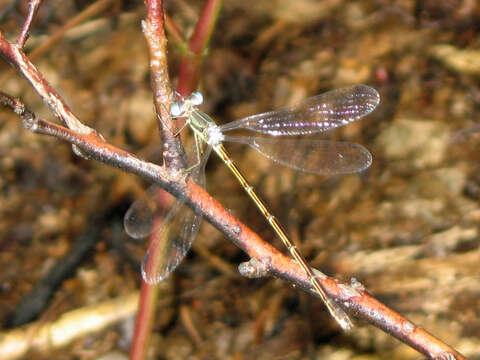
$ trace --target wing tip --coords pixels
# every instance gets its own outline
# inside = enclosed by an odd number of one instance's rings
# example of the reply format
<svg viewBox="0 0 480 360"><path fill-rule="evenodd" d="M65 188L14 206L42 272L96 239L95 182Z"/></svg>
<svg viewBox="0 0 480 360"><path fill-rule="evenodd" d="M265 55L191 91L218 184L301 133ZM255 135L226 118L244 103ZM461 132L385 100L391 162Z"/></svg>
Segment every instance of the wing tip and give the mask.
<svg viewBox="0 0 480 360"><path fill-rule="evenodd" d="M331 176L334 175L339 175L356 174L361 173L365 171L372 165L373 159L372 155L368 149L361 145L356 143L346 143L350 148L355 149L356 152L358 152L357 157L357 161L351 164L351 166L347 166L343 168L332 169L332 171L327 171L322 174Z"/></svg>
<svg viewBox="0 0 480 360"><path fill-rule="evenodd" d="M141 265L141 275L144 282L150 285L155 285L159 283L165 279L169 274L171 272L164 272L166 271L159 272L152 274L148 273L150 272L147 268L146 260L147 262L148 257L146 256Z"/></svg>
<svg viewBox="0 0 480 360"><path fill-rule="evenodd" d="M363 84L353 85L353 93L357 96L361 96L362 98L366 98L367 100L369 111L368 113L372 112L378 105L380 102L380 95L376 89L370 86Z"/></svg>

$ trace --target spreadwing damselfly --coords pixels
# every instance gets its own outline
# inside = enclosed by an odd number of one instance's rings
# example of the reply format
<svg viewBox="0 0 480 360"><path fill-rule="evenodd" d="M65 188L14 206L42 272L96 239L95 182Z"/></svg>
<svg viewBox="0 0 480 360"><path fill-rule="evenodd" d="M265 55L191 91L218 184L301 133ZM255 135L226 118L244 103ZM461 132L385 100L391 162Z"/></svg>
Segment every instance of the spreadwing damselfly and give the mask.
<svg viewBox="0 0 480 360"><path fill-rule="evenodd" d="M309 278L314 292L322 298L331 314L344 329L352 328L352 322L340 306L327 296L318 277L299 250L291 240L279 222L233 162L222 142L232 142L246 144L271 160L294 169L317 174L328 175L352 173L363 171L370 166L372 159L369 151L360 145L348 142L344 142L298 138L285 138L285 136L302 136L326 131L349 124L371 113L380 101L378 91L366 85L356 85L331 91L307 99L295 105L264 113L254 115L222 125L216 125L212 118L197 108L203 101L202 95L197 92L173 104L170 111L173 117L184 117L193 132L196 146L194 148L196 163L189 170L194 180L201 185L205 184L205 165L212 150L216 153L230 170L256 205L271 227ZM142 278L149 283L158 283L167 277L178 265L185 256L196 236L201 219L200 214L193 212L177 211L183 205L181 201L176 202L162 223L155 225L154 219L155 205L154 197L148 200L137 200L126 213L124 222L127 233L134 238L148 236L152 231L155 233L142 263ZM225 134L234 130L248 130L272 137L252 136L231 136ZM155 263L148 260L150 255L154 250L157 255L160 248L161 261Z"/></svg>

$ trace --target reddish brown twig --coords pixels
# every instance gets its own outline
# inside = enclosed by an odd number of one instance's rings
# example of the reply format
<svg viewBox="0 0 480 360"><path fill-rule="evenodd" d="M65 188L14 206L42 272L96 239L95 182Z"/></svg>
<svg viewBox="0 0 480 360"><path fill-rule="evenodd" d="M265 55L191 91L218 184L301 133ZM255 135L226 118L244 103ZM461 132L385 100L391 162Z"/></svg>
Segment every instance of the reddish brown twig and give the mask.
<svg viewBox="0 0 480 360"><path fill-rule="evenodd" d="M188 52L188 44L180 30L173 21L168 15L169 14L165 14L165 27L169 35L169 39L173 40L178 48L180 48L184 53Z"/></svg>
<svg viewBox="0 0 480 360"><path fill-rule="evenodd" d="M60 97L41 75L19 48L0 37L0 52L31 84L52 110L69 128L54 124L38 118L19 101L4 94L0 94L0 101L14 110L22 119L27 128L35 133L49 135L68 142L76 146L82 155L128 171L138 175L147 180L155 183L175 196L184 200L186 204L202 215L238 246L248 253L250 257L258 259L267 266L268 272L300 286L307 291L311 291L309 280L298 264L265 242L246 226L234 217L204 190L191 181L185 182L182 176L175 176L165 168L142 160L107 143L102 137L79 121ZM340 283L330 278L321 278L322 284L328 295L350 313L362 318L414 348L429 358L434 359L446 358L465 359L462 355L424 330L418 327L373 298L361 288Z"/></svg>
<svg viewBox="0 0 480 360"><path fill-rule="evenodd" d="M219 12L223 3L223 0L208 0L205 5L198 21L193 35L189 43L189 52L183 58L179 68L179 80L177 88L177 91L184 96L189 94L194 91L198 83L199 73L204 54L217 20Z"/></svg>
<svg viewBox="0 0 480 360"><path fill-rule="evenodd" d="M164 165L175 172L186 167L183 155L183 148L179 139L174 135L177 130L172 121L169 110L174 98L172 94L168 72L166 38L165 33L163 5L161 0L147 0L146 4L147 10L147 18L141 25L149 48L152 90L159 128L161 132L163 152ZM130 360L146 359L147 350L155 313L158 293L158 286L142 282L139 304L139 309L135 326L135 331L130 350ZM155 253L148 260L153 262L157 261ZM155 241L152 236L151 241Z"/></svg>
<svg viewBox="0 0 480 360"><path fill-rule="evenodd" d="M168 167L172 167L176 169L185 168L186 165L182 157L183 151L179 138L174 136L177 130L171 119L169 110L174 99L170 85L170 80L168 75L166 38L164 30L164 17L162 1L156 0L150 0L146 2L147 10L147 18L142 24L143 31L148 42L150 57L151 81L154 98L154 102L159 126L161 130L164 163Z"/></svg>
<svg viewBox="0 0 480 360"><path fill-rule="evenodd" d="M19 35L16 43L19 47L23 48L29 36L29 33L31 28L32 22L35 16L40 5L42 0L30 0L29 3L29 7L26 20Z"/></svg>
<svg viewBox="0 0 480 360"><path fill-rule="evenodd" d="M71 19L60 28L42 44L37 48L32 51L29 55L29 58L32 60L39 56L43 54L55 44L60 41L68 30L74 27L88 19L98 14L104 10L113 3L113 0L99 0L86 8L81 12L77 15Z"/></svg>
<svg viewBox="0 0 480 360"><path fill-rule="evenodd" d="M73 114L71 110L47 82L25 54L18 46L11 44L1 36L0 38L0 51L2 56L23 75L50 108L57 117L71 129L83 134L87 134L94 131L94 130L82 124L78 118Z"/></svg>

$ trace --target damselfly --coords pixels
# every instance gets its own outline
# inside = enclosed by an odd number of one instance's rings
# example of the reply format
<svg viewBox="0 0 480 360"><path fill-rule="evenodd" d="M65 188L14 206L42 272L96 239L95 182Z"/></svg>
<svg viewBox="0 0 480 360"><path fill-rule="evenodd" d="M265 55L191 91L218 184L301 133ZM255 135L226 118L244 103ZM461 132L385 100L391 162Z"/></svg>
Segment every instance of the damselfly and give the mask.
<svg viewBox="0 0 480 360"><path fill-rule="evenodd" d="M299 104L268 112L251 116L219 126L215 124L212 118L197 108L203 101L202 95L197 92L173 104L170 110L172 116L186 118L186 125L190 126L194 134L197 163L191 167L191 175L195 181L204 186L204 171L206 162L212 149L223 161L240 183L272 228L307 275L315 292L321 297L332 315L345 330L353 326L342 308L327 296L315 272L309 265L302 254L290 239L283 228L233 162L222 143L226 141L246 144L270 159L288 167L307 172L325 175L359 172L369 167L372 159L367 149L357 144L324 140L290 139L280 138L289 135L305 135L325 131L351 123L371 113L379 103L379 95L375 89L365 85L357 85L331 91L305 100ZM160 226L154 226L155 199L148 201L138 199L125 214L125 227L128 234L135 238L147 236L154 230L156 237L152 240L142 263L142 276L147 283L158 283L177 267L189 249L196 235L202 216L193 212L181 212L181 216L175 216L183 202L178 201ZM243 129L249 130L274 137L270 138L255 136L242 137L224 135L228 131ZM154 249L157 253L161 247L161 262L153 264L147 260ZM165 231L172 229L171 222L175 230L166 235Z"/></svg>

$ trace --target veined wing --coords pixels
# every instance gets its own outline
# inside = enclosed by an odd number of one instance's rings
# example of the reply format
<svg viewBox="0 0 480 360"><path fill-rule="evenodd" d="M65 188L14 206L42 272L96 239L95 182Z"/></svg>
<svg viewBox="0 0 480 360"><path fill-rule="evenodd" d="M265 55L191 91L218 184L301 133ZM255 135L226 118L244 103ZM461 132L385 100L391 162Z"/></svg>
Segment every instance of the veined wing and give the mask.
<svg viewBox="0 0 480 360"><path fill-rule="evenodd" d="M174 208L166 217L163 226L157 228L151 235L148 249L143 259L141 266L141 272L143 280L150 284L155 284L163 280L172 272L176 269L187 253L197 234L201 221L201 216L195 213L183 203L179 206Z"/></svg>
<svg viewBox="0 0 480 360"><path fill-rule="evenodd" d="M283 139L280 141L274 138L252 137L232 137L228 136L224 140L246 144L253 148L266 157L285 166L301 171L324 175L329 175L351 173L362 171L368 168L372 162L372 157L369 151L361 145L347 142L343 142L323 140L293 139Z"/></svg>
<svg viewBox="0 0 480 360"><path fill-rule="evenodd" d="M202 217L200 213L193 211L182 202L178 212L167 217L165 221L168 225L161 228L157 233L153 233L150 242L149 247L142 262L141 271L144 281L150 284L155 284L163 280L172 272L173 272L183 259L189 250L196 236L201 223ZM209 146L203 155L199 165L193 169L191 176L200 186L205 187L205 166L211 151Z"/></svg>
<svg viewBox="0 0 480 360"><path fill-rule="evenodd" d="M163 280L176 269L187 253L197 234L201 221L201 215L188 208L181 199L177 200L163 221L159 220L165 213L165 207L159 207L159 199L164 191L153 185L148 190L145 196L135 201L125 215L124 224L127 233L134 238L139 238L151 235L148 249L143 259L141 267L142 278L149 284L155 284ZM191 175L196 182L203 187L205 186L205 165L211 149L207 149L199 165L193 169Z"/></svg>
<svg viewBox="0 0 480 360"><path fill-rule="evenodd" d="M167 217L173 212L175 214L181 204L176 200L172 206L171 195L155 185L151 185L145 192L142 197L137 199L130 207L127 211L124 217L124 227L128 235L135 239L143 239L159 229L166 222L160 220Z"/></svg>
<svg viewBox="0 0 480 360"><path fill-rule="evenodd" d="M357 85L349 87L333 90L320 95L309 98L296 105L269 112L254 115L220 126L222 132L239 129L246 129L265 134L276 136L309 134L324 131L348 124L361 118L372 112L379 103L380 99L378 92L374 89L365 85Z"/></svg>
<svg viewBox="0 0 480 360"><path fill-rule="evenodd" d="M156 185L151 185L143 197L138 199L131 205L124 218L124 226L127 233L136 240L150 236L148 249L143 258L141 266L141 271L144 281L151 284L157 283L163 280L177 267L188 251L193 241L200 222L200 217L196 218L192 212L188 210L182 201L175 200L170 209L162 204L166 202L167 193Z"/></svg>

